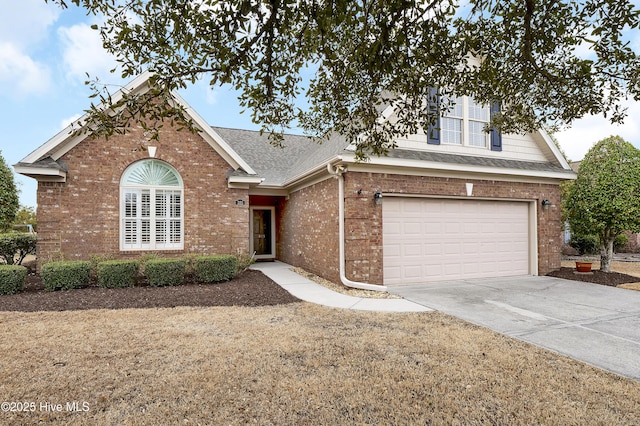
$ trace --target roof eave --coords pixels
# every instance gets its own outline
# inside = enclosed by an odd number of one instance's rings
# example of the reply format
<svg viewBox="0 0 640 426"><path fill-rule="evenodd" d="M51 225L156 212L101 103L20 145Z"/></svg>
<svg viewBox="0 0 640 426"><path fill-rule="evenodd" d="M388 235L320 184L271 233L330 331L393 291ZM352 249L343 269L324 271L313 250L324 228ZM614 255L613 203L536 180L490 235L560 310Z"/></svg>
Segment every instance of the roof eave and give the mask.
<svg viewBox="0 0 640 426"><path fill-rule="evenodd" d="M227 179L228 188L237 189L248 189L256 186L261 184L265 179L257 176L229 176Z"/></svg>
<svg viewBox="0 0 640 426"><path fill-rule="evenodd" d="M256 174L252 167L237 154L210 126L178 93L172 92L173 99L185 110L187 114L200 129L199 134L205 141L235 169L241 169L252 176ZM69 125L23 159L21 163L32 164L49 155L55 160L61 157L85 139L90 134L85 128ZM115 93L112 97L114 103L122 99L124 92L132 93L150 90L149 84L145 85L153 74L147 71L136 78L122 89ZM74 123L83 123L89 116L85 114ZM103 110L109 108L109 105L102 103L96 109Z"/></svg>
<svg viewBox="0 0 640 426"><path fill-rule="evenodd" d="M281 186L285 188L291 187L298 184L303 181L309 178L312 178L319 174L329 173L327 169L327 164L331 164L333 165L342 161L342 155L337 155L323 162L323 163L310 168L303 172L284 181Z"/></svg>
<svg viewBox="0 0 640 426"><path fill-rule="evenodd" d="M554 155L556 159L562 168L572 170L571 166L569 164L564 156L551 137L544 129L539 129L538 131Z"/></svg>
<svg viewBox="0 0 640 426"><path fill-rule="evenodd" d="M251 176L257 174L253 168L212 128L201 115L196 112L179 94L173 92L172 94L177 103L183 107L189 116L196 124L200 129L199 133L214 149L220 155L235 169L241 169Z"/></svg>
<svg viewBox="0 0 640 426"><path fill-rule="evenodd" d="M87 137L89 133L85 128L75 127L71 124L63 129L19 162L24 163L34 163L50 154L55 161ZM140 90L145 81L149 79L153 73L146 71L128 84L122 89L116 92L112 97L112 102L115 103L122 99L124 91L134 92ZM75 123L84 123L88 117L87 113L73 122ZM99 110L105 110L108 106L104 102L95 107ZM60 147L64 148L58 153L48 154ZM77 131L76 135L73 131Z"/></svg>
<svg viewBox="0 0 640 426"><path fill-rule="evenodd" d="M43 167L26 166L17 164L13 166L16 173L18 173L35 179L38 181L61 182L66 182L67 173L63 170Z"/></svg>
<svg viewBox="0 0 640 426"><path fill-rule="evenodd" d="M364 168L378 166L392 168L397 170L404 169L432 171L440 171L464 173L479 175L508 176L512 177L535 178L546 180L574 180L577 176L571 169L564 171L527 170L521 169L492 167L488 166L469 165L420 160L414 160L384 157L379 157L371 158L369 162L365 163L356 161L355 156L342 155L342 159L345 163L349 163Z"/></svg>

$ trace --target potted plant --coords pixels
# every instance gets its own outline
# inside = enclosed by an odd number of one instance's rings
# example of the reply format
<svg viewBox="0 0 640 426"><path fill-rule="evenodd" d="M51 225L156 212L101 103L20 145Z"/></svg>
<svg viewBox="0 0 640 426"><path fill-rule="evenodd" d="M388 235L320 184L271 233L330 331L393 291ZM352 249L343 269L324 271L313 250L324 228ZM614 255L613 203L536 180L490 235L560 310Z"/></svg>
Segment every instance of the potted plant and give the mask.
<svg viewBox="0 0 640 426"><path fill-rule="evenodd" d="M592 262L586 261L576 261L576 271L579 272L586 273L591 272L592 268Z"/></svg>

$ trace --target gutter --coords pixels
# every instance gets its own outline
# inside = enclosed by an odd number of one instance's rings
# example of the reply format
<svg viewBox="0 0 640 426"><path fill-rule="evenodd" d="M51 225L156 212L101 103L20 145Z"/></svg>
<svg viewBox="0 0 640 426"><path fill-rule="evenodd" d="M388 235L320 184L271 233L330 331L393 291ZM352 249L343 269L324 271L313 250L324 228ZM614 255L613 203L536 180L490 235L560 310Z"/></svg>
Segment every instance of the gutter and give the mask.
<svg viewBox="0 0 640 426"><path fill-rule="evenodd" d="M345 258L345 247L344 204L344 182L343 173L347 171L346 167L342 165L338 165L333 168L329 161L326 166L329 173L338 179L339 187L339 251L340 273L340 280L345 286L359 289L375 291L387 291L387 287L383 285L377 285L349 280L346 276L345 269L346 256Z"/></svg>

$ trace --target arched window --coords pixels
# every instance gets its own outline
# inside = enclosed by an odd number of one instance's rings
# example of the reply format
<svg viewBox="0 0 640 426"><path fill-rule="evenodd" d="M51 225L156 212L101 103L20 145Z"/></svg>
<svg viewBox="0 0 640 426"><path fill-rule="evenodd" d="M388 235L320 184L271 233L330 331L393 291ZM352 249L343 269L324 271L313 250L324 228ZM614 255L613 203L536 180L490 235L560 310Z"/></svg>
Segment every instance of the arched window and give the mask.
<svg viewBox="0 0 640 426"><path fill-rule="evenodd" d="M120 186L120 250L170 250L183 249L183 185L181 177L175 169L166 163L155 159L150 159L137 162L128 167L122 175Z"/></svg>

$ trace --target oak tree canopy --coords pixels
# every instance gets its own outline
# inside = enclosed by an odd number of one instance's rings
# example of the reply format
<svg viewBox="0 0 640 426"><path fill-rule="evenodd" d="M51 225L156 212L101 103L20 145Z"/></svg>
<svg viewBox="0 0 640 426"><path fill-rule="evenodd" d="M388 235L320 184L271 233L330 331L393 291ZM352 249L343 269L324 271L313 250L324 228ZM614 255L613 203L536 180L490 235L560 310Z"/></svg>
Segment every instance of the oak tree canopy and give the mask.
<svg viewBox="0 0 640 426"><path fill-rule="evenodd" d="M153 124L168 115L180 121L184 111L148 101L151 96L168 97L171 90L184 88L202 78L212 85L230 84L240 92L239 102L277 143L280 133L297 126L310 135L322 137L335 130L357 144L358 156L381 155L393 146L394 137L428 128L438 112L428 100L435 87L443 100L466 94L487 105L500 101L502 113L494 116L492 123L504 132L522 133L544 127L564 126L587 114L603 114L613 122L621 122L626 114L620 103L627 99L640 100L640 59L631 42L640 30L640 13L631 0L532 0L512 1L488 0L282 0L48 0L65 7L72 3L105 20L94 28L101 33L104 47L116 57L125 79L152 70L156 89L146 96L126 96L117 106L127 105L130 112L108 117L91 106L94 129L108 134L123 131L137 113ZM94 81L95 97L109 103L110 94ZM393 104L394 120L380 120L380 111ZM447 110L446 101L439 108Z"/></svg>

